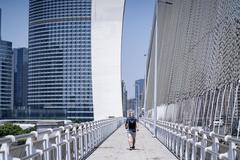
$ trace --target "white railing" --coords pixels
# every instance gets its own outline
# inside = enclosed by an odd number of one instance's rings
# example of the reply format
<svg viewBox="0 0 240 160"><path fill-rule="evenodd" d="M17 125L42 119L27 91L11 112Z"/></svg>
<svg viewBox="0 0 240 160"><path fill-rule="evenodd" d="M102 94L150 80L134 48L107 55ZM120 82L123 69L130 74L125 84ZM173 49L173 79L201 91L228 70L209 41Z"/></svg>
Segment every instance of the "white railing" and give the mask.
<svg viewBox="0 0 240 160"><path fill-rule="evenodd" d="M240 139L235 138L229 135L224 136L216 134L213 132L207 132L202 130L201 128L185 126L179 124L163 121L158 121L156 128L156 138L161 142L174 154L180 159L189 160L203 160L207 159L216 160L220 159L229 160L236 160L240 159ZM153 121L149 120L140 120L145 126L148 129L153 133L154 129L153 128Z"/></svg>
<svg viewBox="0 0 240 160"><path fill-rule="evenodd" d="M97 121L83 123L77 124L72 124L53 129L49 129L42 131L38 132L34 131L28 134L19 135L15 136L10 135L0 139L1 148L0 149L0 160L43 160L79 160L84 158L94 151L94 148L98 146L102 142L118 128L123 124L124 120L123 118L112 118L114 119L109 119Z"/></svg>

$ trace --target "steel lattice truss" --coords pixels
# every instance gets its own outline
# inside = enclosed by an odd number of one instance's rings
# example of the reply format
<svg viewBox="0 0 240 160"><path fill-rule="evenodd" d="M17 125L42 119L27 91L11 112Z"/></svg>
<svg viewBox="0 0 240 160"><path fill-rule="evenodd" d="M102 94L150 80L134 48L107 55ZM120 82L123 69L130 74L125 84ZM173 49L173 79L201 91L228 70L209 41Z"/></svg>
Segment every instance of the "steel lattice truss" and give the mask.
<svg viewBox="0 0 240 160"><path fill-rule="evenodd" d="M234 123L238 121L240 113L238 99L240 72L240 0L173 0L169 3L165 3L161 1L158 4L158 16L155 16L155 21L153 25L152 38L149 53L147 68L146 106L150 111L153 106L154 76L154 61L156 32L158 37L157 42L157 66L157 106L161 106L158 110L158 117L165 120L176 121L187 124L195 125L199 125L210 128L216 128L214 122L224 118L224 131L227 132L233 128ZM221 126L216 129L221 133ZM156 28L156 18L159 22ZM151 116L151 111L148 115Z"/></svg>

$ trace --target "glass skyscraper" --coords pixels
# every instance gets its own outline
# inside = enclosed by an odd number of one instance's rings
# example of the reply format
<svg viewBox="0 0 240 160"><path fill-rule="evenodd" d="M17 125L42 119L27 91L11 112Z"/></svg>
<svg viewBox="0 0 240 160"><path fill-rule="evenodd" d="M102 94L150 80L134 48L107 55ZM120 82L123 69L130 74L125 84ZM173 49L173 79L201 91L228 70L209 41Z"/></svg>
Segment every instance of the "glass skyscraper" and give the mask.
<svg viewBox="0 0 240 160"><path fill-rule="evenodd" d="M27 118L28 116L27 97L27 93L28 67L28 49L26 48L16 48L13 50L14 62L14 105L15 117L18 118Z"/></svg>
<svg viewBox="0 0 240 160"><path fill-rule="evenodd" d="M137 107L136 109L137 115L135 116L139 116L142 115L142 111L144 99L144 79L138 79L140 80L136 80L135 83L135 93L136 107Z"/></svg>
<svg viewBox="0 0 240 160"><path fill-rule="evenodd" d="M12 43L10 42L1 40L1 8L0 10L0 119L7 118L11 118L13 109L13 60Z"/></svg>
<svg viewBox="0 0 240 160"><path fill-rule="evenodd" d="M93 109L92 86L91 61L91 0L63 0L59 1L53 0L30 0L29 19L29 67L28 90L28 105L30 109L30 118L36 118L47 119L51 118L64 119L78 119L84 121L93 120Z"/></svg>
<svg viewBox="0 0 240 160"><path fill-rule="evenodd" d="M126 82L125 84L124 80L122 80L122 103L123 117L127 117L127 107L128 99L128 95L126 87Z"/></svg>

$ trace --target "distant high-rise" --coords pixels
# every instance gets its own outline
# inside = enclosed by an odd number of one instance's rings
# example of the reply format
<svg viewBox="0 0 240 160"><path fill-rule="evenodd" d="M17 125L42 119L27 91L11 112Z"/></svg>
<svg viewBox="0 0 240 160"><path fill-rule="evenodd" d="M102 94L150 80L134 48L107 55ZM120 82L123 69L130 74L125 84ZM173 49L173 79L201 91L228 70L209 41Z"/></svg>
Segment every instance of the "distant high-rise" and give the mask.
<svg viewBox="0 0 240 160"><path fill-rule="evenodd" d="M130 98L132 99L128 99L127 104L127 112L134 112L136 117L136 99L134 98Z"/></svg>
<svg viewBox="0 0 240 160"><path fill-rule="evenodd" d="M143 104L144 100L143 102L144 96L144 79L138 79L140 80L136 80L135 83L135 93L136 107L136 111L138 115L139 116L142 112Z"/></svg>
<svg viewBox="0 0 240 160"><path fill-rule="evenodd" d="M14 110L16 114L16 118L22 118L26 117L27 111L28 111L27 106L27 88L28 70L28 49L26 48L16 48L13 50L14 60Z"/></svg>
<svg viewBox="0 0 240 160"><path fill-rule="evenodd" d="M121 87L121 68L120 63L122 23L123 16L124 0L70 0L53 1L45 0L30 0L29 19L29 68L28 91L28 105L30 108L30 118L34 118L77 119L83 121L105 118L109 116L119 116L122 114Z"/></svg>
<svg viewBox="0 0 240 160"><path fill-rule="evenodd" d="M0 40L0 119L5 118L11 118L13 109L13 60L12 43L7 41ZM1 39L1 8L0 10L0 37Z"/></svg>
<svg viewBox="0 0 240 160"><path fill-rule="evenodd" d="M122 79L122 104L123 116L126 117L127 117L127 94L126 85L124 81Z"/></svg>

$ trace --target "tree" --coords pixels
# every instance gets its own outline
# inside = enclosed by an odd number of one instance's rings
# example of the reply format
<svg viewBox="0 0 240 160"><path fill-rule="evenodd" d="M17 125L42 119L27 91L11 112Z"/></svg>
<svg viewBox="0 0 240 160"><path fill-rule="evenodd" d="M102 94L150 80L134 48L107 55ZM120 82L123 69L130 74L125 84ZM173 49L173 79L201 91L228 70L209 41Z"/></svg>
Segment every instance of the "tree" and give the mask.
<svg viewBox="0 0 240 160"><path fill-rule="evenodd" d="M26 129L25 130L20 127L20 126L12 124L13 123L5 123L4 125L0 126L0 137L6 136L9 135L16 135L30 133L32 131L36 130L36 127L33 127Z"/></svg>

